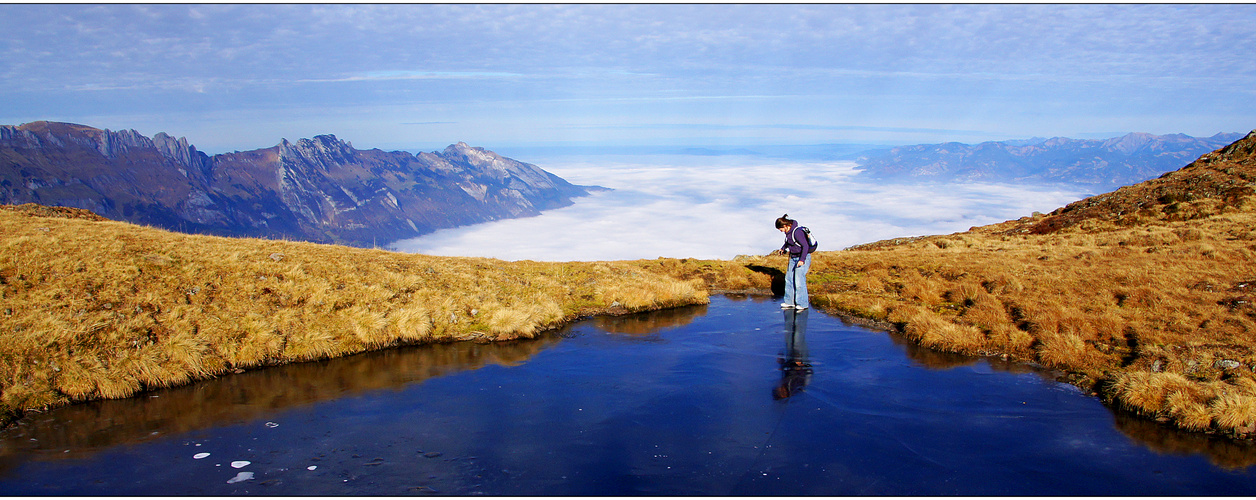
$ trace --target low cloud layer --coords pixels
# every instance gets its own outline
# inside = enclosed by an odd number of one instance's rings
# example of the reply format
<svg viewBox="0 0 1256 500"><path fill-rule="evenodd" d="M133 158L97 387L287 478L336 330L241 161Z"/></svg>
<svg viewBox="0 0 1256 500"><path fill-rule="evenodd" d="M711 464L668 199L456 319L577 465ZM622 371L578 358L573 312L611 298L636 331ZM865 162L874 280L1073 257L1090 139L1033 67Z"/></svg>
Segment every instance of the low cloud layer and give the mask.
<svg viewBox="0 0 1256 500"><path fill-rule="evenodd" d="M986 184L895 185L854 182L855 164L848 162L805 163L734 157L634 156L582 158L557 158L536 164L576 184L605 186L615 190L578 199L575 205L533 217L444 230L418 238L396 241L392 246L395 250L435 255L492 257L509 260L576 261L648 259L659 257L726 259L745 254L765 254L780 246L784 238L773 226L774 219L785 213L810 228L824 250L837 250L856 244L896 237L950 233L1028 215L1035 211L1047 212L1087 195L1078 190L1048 186L1017 186Z"/></svg>

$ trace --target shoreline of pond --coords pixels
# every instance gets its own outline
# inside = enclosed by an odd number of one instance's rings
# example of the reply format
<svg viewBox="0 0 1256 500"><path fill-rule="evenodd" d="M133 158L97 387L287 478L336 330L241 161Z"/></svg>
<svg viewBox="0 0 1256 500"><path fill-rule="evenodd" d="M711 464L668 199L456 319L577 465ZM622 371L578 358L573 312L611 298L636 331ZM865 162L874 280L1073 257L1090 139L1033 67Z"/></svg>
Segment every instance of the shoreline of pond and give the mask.
<svg viewBox="0 0 1256 500"><path fill-rule="evenodd" d="M255 479L236 483L239 492L386 492L412 486L403 469L459 464L512 470L479 489L479 468L473 467L463 483L445 466L429 484L441 493L516 491L502 479L540 478L517 469L537 453L556 450L606 449L605 464L640 474L636 483L658 491L692 491L685 482L658 475L683 454L707 463L706 447L729 443L730 423L741 429L747 415L730 419L725 409L735 407L758 416L734 447L722 447L741 468L766 449L774 462L792 456L816 466L861 463L800 458L827 449L871 445L863 432L843 432L842 421L876 435L888 468L876 469L876 477L895 477L900 460L917 460L928 469L918 484L930 492L951 474L935 469L927 457L971 457L982 463L1005 453L1072 453L1074 439L1091 453L1122 449L1121 456L1198 455L1219 467L1208 474L1234 476L1234 470L1253 466L1256 455L1251 446L1173 429L1117 412L1055 379L1049 371L989 358L925 349L902 334L867 331L817 309L810 315L808 340L815 373L805 389L785 400L771 398L768 389L789 379L780 362L783 324L788 347L791 311L779 311L769 294L713 295L711 303L633 315L591 317L534 339L478 344L469 342L396 348L333 359L271 367L138 398L93 402L27 422L21 434L8 434L14 453L1 466L19 466L36 448L43 472L23 484L39 486L68 466L84 479L113 477L123 470L141 475L166 457L179 463L163 475L190 491L215 492L238 471L225 468L229 460L251 461ZM853 493L820 469L782 468L770 461L758 465L766 472L800 473L798 488ZM791 455L783 442L766 436L786 412L794 443L811 451ZM552 493L592 492L588 476L573 487L546 473ZM128 464L112 472L84 466L107 455ZM724 492L738 476L702 482L705 493ZM939 432L885 432L884 425L935 427ZM1012 451L1025 429L1040 433L1028 449ZM963 491L990 492L968 469ZM564 463L604 467L581 451ZM1004 481L1015 477L1024 464L998 468ZM530 432L556 428L560 439L539 439ZM650 430L631 440L653 420L675 432ZM679 445L695 433L705 436L700 447ZM1178 471L1192 461L1181 457L1150 460L1174 462ZM381 442L373 427L396 425ZM497 465L499 456L517 456L523 462ZM949 427L980 439L951 437ZM137 492L110 478L108 487ZM206 472L206 482L179 470ZM499 409L520 408L503 421ZM986 444L1002 442L991 456ZM682 421L710 428L702 433ZM204 452L213 453L205 462L194 457ZM739 485L762 489L758 480ZM1063 468L1086 467L1086 459Z"/></svg>

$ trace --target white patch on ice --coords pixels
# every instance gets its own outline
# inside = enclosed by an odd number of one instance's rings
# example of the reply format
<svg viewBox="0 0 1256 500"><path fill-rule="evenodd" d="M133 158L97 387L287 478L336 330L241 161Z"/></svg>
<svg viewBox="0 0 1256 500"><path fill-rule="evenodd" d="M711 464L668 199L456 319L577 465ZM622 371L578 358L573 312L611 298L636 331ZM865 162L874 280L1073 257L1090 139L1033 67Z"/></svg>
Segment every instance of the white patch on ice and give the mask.
<svg viewBox="0 0 1256 500"><path fill-rule="evenodd" d="M198 453L193 456L193 458L199 460L207 457L211 455L210 453L202 452L203 453Z"/></svg>
<svg viewBox="0 0 1256 500"><path fill-rule="evenodd" d="M244 467L250 465L251 461L234 461L232 462L231 463L231 467L239 469Z"/></svg>
<svg viewBox="0 0 1256 500"><path fill-rule="evenodd" d="M275 428L279 426L279 424L274 422L268 422L264 425L269 428Z"/></svg>
<svg viewBox="0 0 1256 500"><path fill-rule="evenodd" d="M316 469L317 467L316 465L312 465L307 467L307 470L311 470L312 471Z"/></svg>
<svg viewBox="0 0 1256 500"><path fill-rule="evenodd" d="M230 484L254 479L254 472L239 472L236 476L226 482Z"/></svg>

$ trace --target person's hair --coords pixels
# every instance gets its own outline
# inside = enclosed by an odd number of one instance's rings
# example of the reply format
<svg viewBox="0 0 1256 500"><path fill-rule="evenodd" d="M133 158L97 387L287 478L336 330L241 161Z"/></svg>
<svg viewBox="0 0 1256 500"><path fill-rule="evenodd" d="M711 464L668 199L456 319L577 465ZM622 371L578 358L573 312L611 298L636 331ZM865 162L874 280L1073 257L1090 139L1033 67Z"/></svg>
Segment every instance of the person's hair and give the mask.
<svg viewBox="0 0 1256 500"><path fill-rule="evenodd" d="M788 226L794 225L795 221L788 218L788 214L785 214L775 220L775 227L778 229Z"/></svg>

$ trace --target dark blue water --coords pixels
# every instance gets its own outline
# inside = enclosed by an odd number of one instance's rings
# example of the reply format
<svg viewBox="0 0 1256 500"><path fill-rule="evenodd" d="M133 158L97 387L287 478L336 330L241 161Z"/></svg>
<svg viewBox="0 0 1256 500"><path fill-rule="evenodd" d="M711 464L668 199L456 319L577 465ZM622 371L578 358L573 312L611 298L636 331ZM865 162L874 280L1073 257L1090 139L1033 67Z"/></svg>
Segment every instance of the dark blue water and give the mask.
<svg viewBox="0 0 1256 500"><path fill-rule="evenodd" d="M90 403L33 416L0 434L0 493L7 495L471 495L1246 495L1256 493L1256 451L1251 446L1172 430L1110 411L1092 396L1024 367L927 351L886 334L847 325L821 312L785 313L771 300L714 297L710 306L578 323L545 339L496 345L460 344L399 349L336 360L259 370L121 401Z"/></svg>

